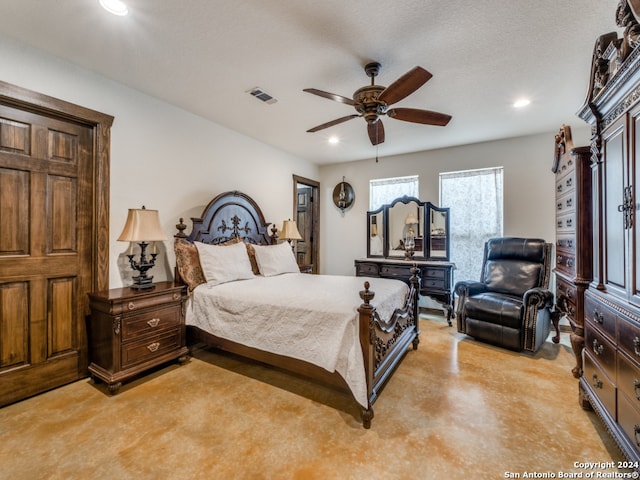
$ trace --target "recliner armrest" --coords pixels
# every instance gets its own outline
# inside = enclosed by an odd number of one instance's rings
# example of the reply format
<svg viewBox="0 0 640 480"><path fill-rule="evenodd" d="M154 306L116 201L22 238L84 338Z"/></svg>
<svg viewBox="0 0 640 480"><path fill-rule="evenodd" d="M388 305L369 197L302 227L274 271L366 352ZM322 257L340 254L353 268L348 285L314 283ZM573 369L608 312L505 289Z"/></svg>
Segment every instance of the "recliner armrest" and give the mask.
<svg viewBox="0 0 640 480"><path fill-rule="evenodd" d="M480 282L474 281L460 281L455 284L454 290L455 294L460 297L465 296L472 296L481 293L485 292L488 290L486 285Z"/></svg>
<svg viewBox="0 0 640 480"><path fill-rule="evenodd" d="M523 302L525 306L536 305L538 306L538 308L552 307L554 302L554 297L553 293L549 290L541 287L537 287L528 290L524 293Z"/></svg>

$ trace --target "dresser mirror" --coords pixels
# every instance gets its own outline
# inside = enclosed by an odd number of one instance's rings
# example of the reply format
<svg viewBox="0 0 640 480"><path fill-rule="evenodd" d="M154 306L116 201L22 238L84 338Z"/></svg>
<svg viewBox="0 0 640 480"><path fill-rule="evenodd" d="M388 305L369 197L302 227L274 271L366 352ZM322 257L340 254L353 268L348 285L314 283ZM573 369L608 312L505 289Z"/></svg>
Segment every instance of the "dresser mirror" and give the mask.
<svg viewBox="0 0 640 480"><path fill-rule="evenodd" d="M367 212L367 257L374 258L406 259L411 258L418 260L449 260L449 209L437 207L429 202L421 202L418 198L405 196L396 199L389 204L383 205L379 209Z"/></svg>

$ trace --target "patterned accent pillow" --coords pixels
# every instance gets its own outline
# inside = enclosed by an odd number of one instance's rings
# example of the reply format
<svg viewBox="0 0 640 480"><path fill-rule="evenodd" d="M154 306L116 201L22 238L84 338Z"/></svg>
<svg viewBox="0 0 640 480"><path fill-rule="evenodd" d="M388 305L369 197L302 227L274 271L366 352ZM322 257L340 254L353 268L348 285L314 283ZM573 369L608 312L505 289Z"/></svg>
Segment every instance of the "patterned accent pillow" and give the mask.
<svg viewBox="0 0 640 480"><path fill-rule="evenodd" d="M174 247L177 269L180 276L187 285L190 292L200 284L207 283L200 264L198 250L194 244L185 239L179 238L175 240Z"/></svg>
<svg viewBox="0 0 640 480"><path fill-rule="evenodd" d="M255 254L255 251L252 244L248 243L245 243L247 251L250 261L253 273L256 275L260 275L260 270L259 270Z"/></svg>

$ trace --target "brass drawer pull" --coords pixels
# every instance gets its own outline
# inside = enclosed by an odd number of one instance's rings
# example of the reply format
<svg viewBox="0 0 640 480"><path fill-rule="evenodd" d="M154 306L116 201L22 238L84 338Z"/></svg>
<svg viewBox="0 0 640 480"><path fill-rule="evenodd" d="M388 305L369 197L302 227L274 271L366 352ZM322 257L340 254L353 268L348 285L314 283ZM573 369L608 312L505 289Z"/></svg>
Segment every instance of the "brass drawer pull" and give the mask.
<svg viewBox="0 0 640 480"><path fill-rule="evenodd" d="M638 379L634 379L634 394L637 400L640 401L640 396L638 392L638 391L640 388L640 382Z"/></svg>
<svg viewBox="0 0 640 480"><path fill-rule="evenodd" d="M594 388L601 389L603 388L603 383L600 379L599 381L598 378L597 374L594 373L592 379L593 379L593 383L592 384Z"/></svg>
<svg viewBox="0 0 640 480"><path fill-rule="evenodd" d="M147 346L147 347L149 351L153 352L157 351L161 343L155 342L151 344Z"/></svg>
<svg viewBox="0 0 640 480"><path fill-rule="evenodd" d="M594 339L592 344L594 353L599 356L603 353L604 347L603 345L598 343L597 339Z"/></svg>
<svg viewBox="0 0 640 480"><path fill-rule="evenodd" d="M131 310L135 309L135 303L133 302L129 302L128 305L128 309Z"/></svg>
<svg viewBox="0 0 640 480"><path fill-rule="evenodd" d="M634 350L634 352L636 356L640 356L640 338L637 337L639 336L635 336L633 340Z"/></svg>
<svg viewBox="0 0 640 480"><path fill-rule="evenodd" d="M160 319L158 318L153 318L148 321L147 322L148 325L153 328L158 326L160 322Z"/></svg>
<svg viewBox="0 0 640 480"><path fill-rule="evenodd" d="M173 293L173 300L178 300L180 297L181 296L177 293Z"/></svg>

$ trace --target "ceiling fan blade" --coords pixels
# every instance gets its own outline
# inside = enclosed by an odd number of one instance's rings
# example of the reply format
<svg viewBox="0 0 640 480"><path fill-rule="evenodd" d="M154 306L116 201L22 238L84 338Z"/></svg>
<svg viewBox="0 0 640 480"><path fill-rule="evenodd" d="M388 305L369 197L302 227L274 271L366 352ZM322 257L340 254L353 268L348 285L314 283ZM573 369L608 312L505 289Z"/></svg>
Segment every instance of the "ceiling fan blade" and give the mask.
<svg viewBox="0 0 640 480"><path fill-rule="evenodd" d="M399 78L380 93L378 100L384 102L388 105L393 104L403 99L418 89L432 77L431 73L421 67L417 66Z"/></svg>
<svg viewBox="0 0 640 480"><path fill-rule="evenodd" d="M347 121L360 116L359 114L353 114L347 116L336 119L317 126L306 131L309 133L316 132Z"/></svg>
<svg viewBox="0 0 640 480"><path fill-rule="evenodd" d="M395 108L387 111L386 114L390 117L399 120L430 125L443 126L447 125L452 117L449 115L433 111L409 108Z"/></svg>
<svg viewBox="0 0 640 480"><path fill-rule="evenodd" d="M367 128L369 137L372 145L377 145L385 141L385 136L384 127L381 120L379 119L375 122L367 124Z"/></svg>
<svg viewBox="0 0 640 480"><path fill-rule="evenodd" d="M355 103L352 99L339 95L312 88L303 89L304 92L310 93L332 100L349 105L355 105Z"/></svg>

